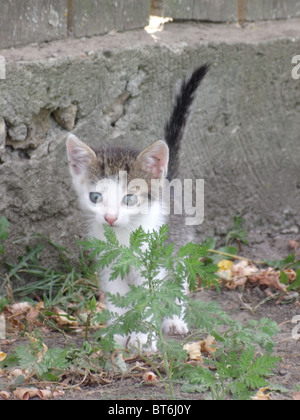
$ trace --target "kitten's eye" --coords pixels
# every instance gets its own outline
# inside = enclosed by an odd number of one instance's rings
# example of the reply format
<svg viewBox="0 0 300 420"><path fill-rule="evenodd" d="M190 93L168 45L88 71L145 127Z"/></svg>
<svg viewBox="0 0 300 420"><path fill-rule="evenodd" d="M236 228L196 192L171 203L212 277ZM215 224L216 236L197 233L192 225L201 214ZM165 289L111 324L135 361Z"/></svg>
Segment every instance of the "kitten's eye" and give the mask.
<svg viewBox="0 0 300 420"><path fill-rule="evenodd" d="M102 194L97 192L91 192L89 196L91 201L96 204L97 203L101 202L102 200Z"/></svg>
<svg viewBox="0 0 300 420"><path fill-rule="evenodd" d="M123 200L124 204L128 206L134 206L136 205L138 201L137 196L132 194L129 194L125 196Z"/></svg>

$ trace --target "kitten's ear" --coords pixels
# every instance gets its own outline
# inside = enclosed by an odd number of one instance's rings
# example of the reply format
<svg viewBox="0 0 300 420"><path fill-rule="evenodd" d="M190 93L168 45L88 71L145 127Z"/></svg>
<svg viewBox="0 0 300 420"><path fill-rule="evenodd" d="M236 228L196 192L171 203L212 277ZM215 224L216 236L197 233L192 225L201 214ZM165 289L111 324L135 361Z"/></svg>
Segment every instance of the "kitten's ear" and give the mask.
<svg viewBox="0 0 300 420"><path fill-rule="evenodd" d="M137 158L141 165L143 170L147 171L151 175L153 179L165 178L167 174L169 157L169 150L167 145L164 141L160 140L154 143L140 153Z"/></svg>
<svg viewBox="0 0 300 420"><path fill-rule="evenodd" d="M68 157L70 164L71 173L77 175L83 174L88 166L92 160L96 158L95 152L84 143L78 139L75 135L71 134L68 137L66 144Z"/></svg>

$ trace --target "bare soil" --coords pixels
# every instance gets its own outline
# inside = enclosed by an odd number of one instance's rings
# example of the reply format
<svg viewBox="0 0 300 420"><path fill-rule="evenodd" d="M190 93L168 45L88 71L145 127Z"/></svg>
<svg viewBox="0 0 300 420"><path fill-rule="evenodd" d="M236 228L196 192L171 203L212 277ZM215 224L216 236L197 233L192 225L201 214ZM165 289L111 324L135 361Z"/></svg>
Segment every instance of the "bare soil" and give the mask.
<svg viewBox="0 0 300 420"><path fill-rule="evenodd" d="M300 305L298 301L286 304L276 304L276 301L270 301L260 306L258 305L266 299L256 289L245 289L244 292L233 290L222 290L219 294L216 290L204 291L197 293L198 299L217 301L226 312L233 318L244 324L251 319L257 320L263 317L270 318L275 321L280 325L280 331L275 340L276 344L274 351L274 355L278 356L282 359L270 381L273 385L279 385L289 390L287 393L272 392L271 397L272 400L288 400L292 399L297 385L300 386L300 340L296 341L292 336L292 330L297 326L291 322L295 315L300 315ZM63 399L78 399L139 400L144 400L169 399L162 384L154 386L150 386L143 384L141 376L118 379L107 385L94 386L94 385L83 388L79 391L75 389L66 391ZM203 394L185 394L181 392L180 385L176 389L176 397L179 399L199 399L203 398ZM250 311L257 307L254 313ZM53 337L53 341L57 343L56 338Z"/></svg>
<svg viewBox="0 0 300 420"><path fill-rule="evenodd" d="M271 384L278 385L288 390L284 392L275 391L271 393L271 400L292 400L300 383L300 342L292 338L292 331L297 325L292 323L293 316L300 315L300 304L297 300L283 304L277 304L275 299L263 304L265 297L259 289L247 288L242 291L234 290L223 290L219 292L212 290L198 292L196 297L205 300L217 301L221 306L232 318L244 324L251 319L257 320L263 317L267 317L277 322L280 327L280 331L275 340L276 344L273 354L282 358L280 363L269 380ZM96 399L107 400L157 400L170 399L160 381L154 386L146 385L142 379L143 371L131 375L127 378L120 375L114 378L110 377L108 383L88 383L84 382L66 387L64 395L58 399L71 400L92 400ZM80 348L84 340L84 333L68 334L64 336L57 332L52 332L45 335L44 340L48 348L55 347L65 347L71 343ZM181 388L178 384L175 390L176 398L189 400L204 399L204 394L186 394L181 392ZM12 349L12 345L1 345L1 350L9 353ZM4 389L9 385L4 383L5 379L0 377L0 388ZM13 346L25 343L18 337ZM132 366L136 363L137 359L132 359Z"/></svg>
<svg viewBox="0 0 300 420"><path fill-rule="evenodd" d="M195 298L205 301L218 302L222 309L234 319L242 323L247 323L250 319L258 320L262 318L270 318L278 324L280 330L275 339L275 347L272 355L279 356L281 360L273 375L269 380L271 384L285 388L285 392L272 391L271 400L292 400L294 395L299 392L300 382L300 339L293 338L293 333L300 337L300 320L296 323L292 321L294 317L300 315L300 300L299 295L290 301L275 299L267 300L265 291L257 287L246 287L242 289L231 290L223 288L220 292L214 290L201 290L195 294ZM64 395L58 398L66 400L88 400L92 399L111 400L156 400L169 399L162 383L159 382L153 386L146 385L142 380L143 370L122 378L121 375L105 377L102 383L84 381L66 385ZM259 259L267 258L271 259L284 258L291 252L288 246L288 235L282 235L257 244L252 248L248 247L244 249L244 254L255 259L259 254ZM85 340L84 331L63 334L56 331L45 330L44 341L48 348L55 347L60 347L64 348L72 343L79 349ZM10 353L13 347L24 343L26 339L17 334L12 344L0 339L0 347L3 352ZM182 394L180 384L175 389L177 399L202 399L206 396L202 394ZM0 374L0 391L9 387L9 383ZM139 360L132 359L132 367Z"/></svg>

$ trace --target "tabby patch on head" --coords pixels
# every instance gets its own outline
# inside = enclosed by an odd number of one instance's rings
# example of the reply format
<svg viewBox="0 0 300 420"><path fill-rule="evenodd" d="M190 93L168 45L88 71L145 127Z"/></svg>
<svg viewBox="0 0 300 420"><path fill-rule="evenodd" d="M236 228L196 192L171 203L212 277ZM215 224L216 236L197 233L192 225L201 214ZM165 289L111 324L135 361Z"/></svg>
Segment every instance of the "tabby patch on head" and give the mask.
<svg viewBox="0 0 300 420"><path fill-rule="evenodd" d="M130 230L137 228L146 222L145 217L150 218L155 224L155 217L161 216L161 209L157 197L151 195L151 179L158 179L165 178L167 173L169 151L167 145L162 141L157 141L140 153L127 147L108 147L97 150L92 149L73 135L69 135L67 142L67 149L73 183L82 208L93 220L93 230L101 225L110 225L116 228L122 228Z"/></svg>

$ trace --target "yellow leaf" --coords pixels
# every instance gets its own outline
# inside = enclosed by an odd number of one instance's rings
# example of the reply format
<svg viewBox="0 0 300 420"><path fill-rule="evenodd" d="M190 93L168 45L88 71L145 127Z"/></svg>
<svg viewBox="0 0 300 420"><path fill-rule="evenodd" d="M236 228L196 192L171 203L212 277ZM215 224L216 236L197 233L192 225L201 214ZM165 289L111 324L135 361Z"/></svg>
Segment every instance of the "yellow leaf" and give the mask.
<svg viewBox="0 0 300 420"><path fill-rule="evenodd" d="M217 351L217 347L215 345L215 339L213 336L209 335L206 339L200 342L201 344L201 349L202 351L207 353L211 355Z"/></svg>
<svg viewBox="0 0 300 420"><path fill-rule="evenodd" d="M183 348L183 349L187 351L190 360L195 360L202 362L203 361L201 353L201 345L202 341L198 341L198 342L189 343L184 345Z"/></svg>
<svg viewBox="0 0 300 420"><path fill-rule="evenodd" d="M267 387L263 388L261 388L253 398L252 396L252 400L271 400L271 396L270 398L271 393L266 393L264 392L270 389Z"/></svg>
<svg viewBox="0 0 300 420"><path fill-rule="evenodd" d="M2 352L0 352L0 361L1 363L4 359L5 361L5 359L7 355L6 353Z"/></svg>
<svg viewBox="0 0 300 420"><path fill-rule="evenodd" d="M231 272L233 265L234 265L232 261L228 260L221 260L218 264L219 269L218 272L223 271L230 270Z"/></svg>

